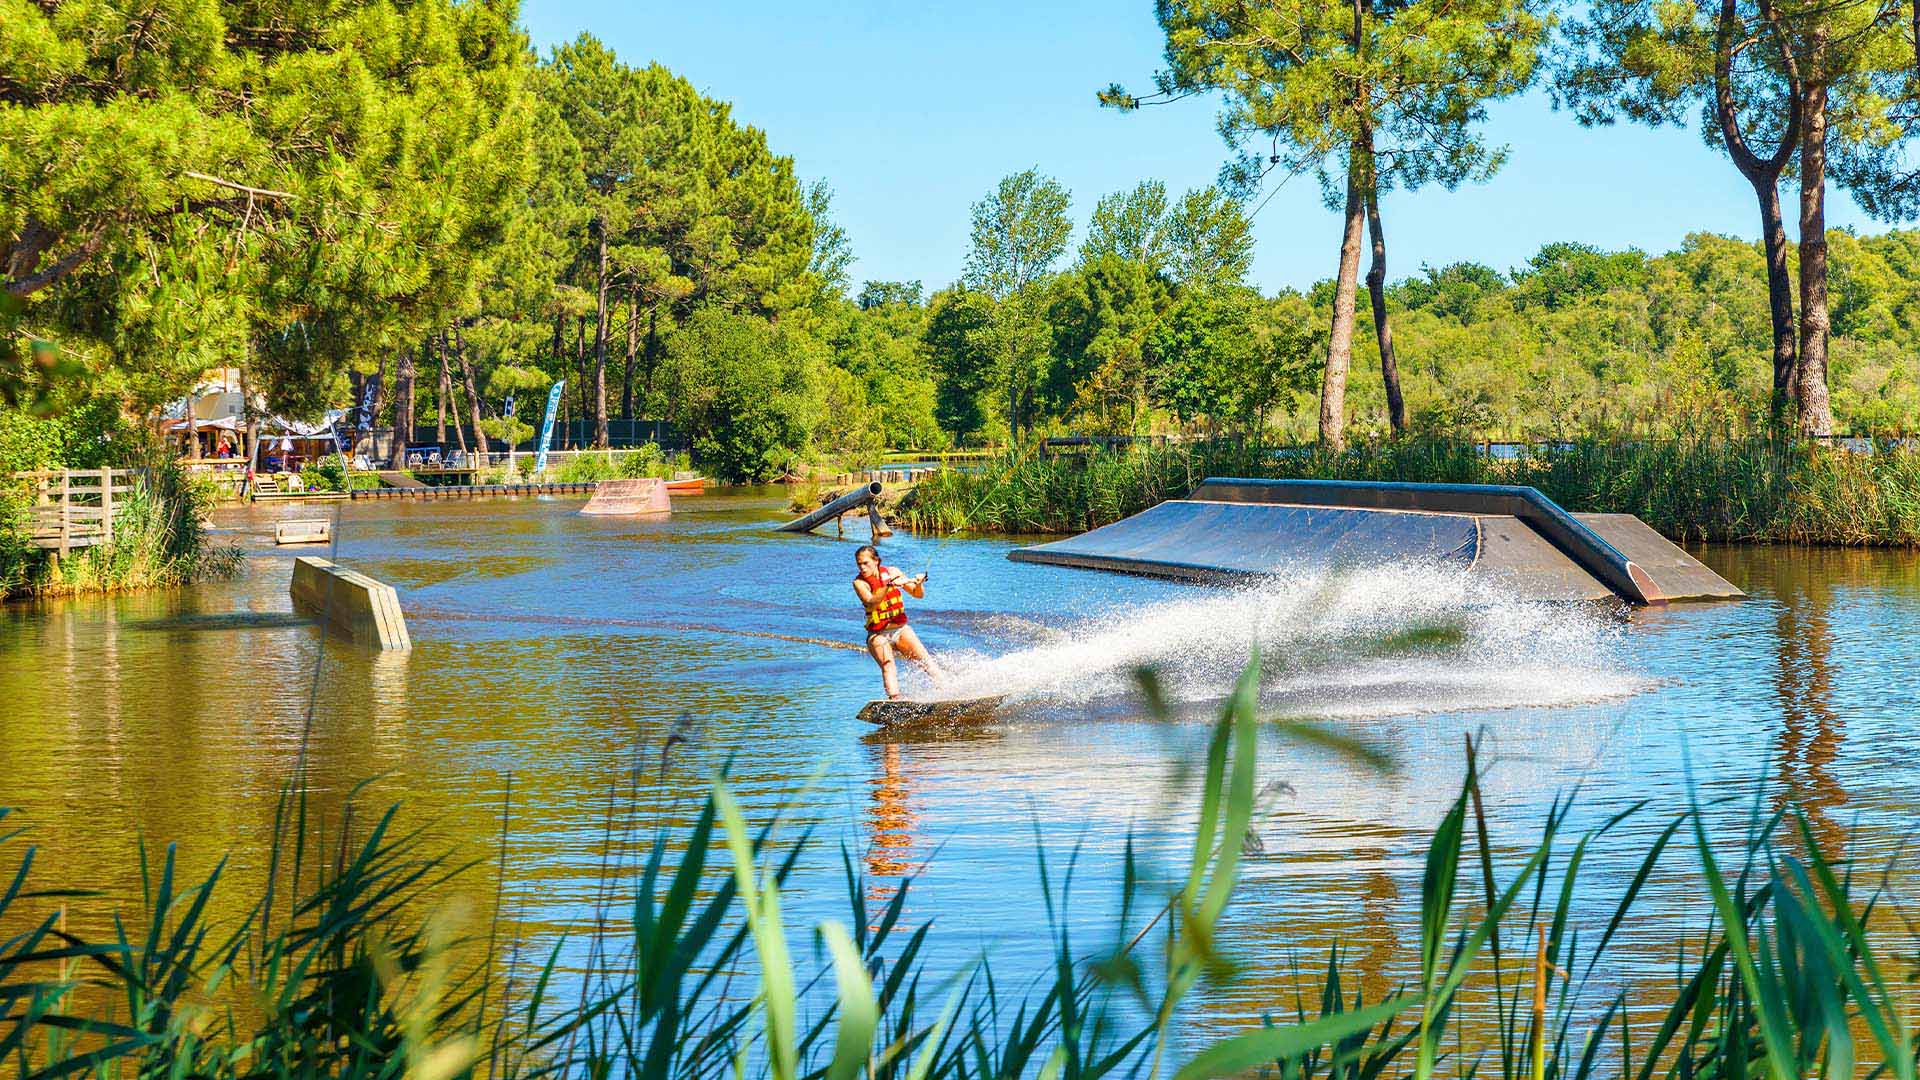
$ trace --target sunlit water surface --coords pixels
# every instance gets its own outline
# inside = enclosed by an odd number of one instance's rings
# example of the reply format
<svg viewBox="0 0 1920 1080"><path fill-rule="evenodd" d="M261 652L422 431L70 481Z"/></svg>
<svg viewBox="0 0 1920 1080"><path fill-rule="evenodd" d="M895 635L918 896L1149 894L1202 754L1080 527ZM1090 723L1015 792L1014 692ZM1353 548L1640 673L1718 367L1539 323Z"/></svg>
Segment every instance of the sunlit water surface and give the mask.
<svg viewBox="0 0 1920 1080"><path fill-rule="evenodd" d="M912 875L907 921L938 920L928 953L934 971L954 971L988 951L1003 982L1044 975L1048 941L1037 856L1043 845L1057 880L1076 856L1069 915L1091 944L1106 942L1126 837L1170 874L1189 841L1194 803L1188 777L1208 712L1257 648L1265 662L1262 698L1274 714L1320 718L1392 755L1391 773L1268 736L1259 767L1270 793L1224 940L1243 973L1202 1007L1193 1031L1227 1030L1291 1003L1292 978L1344 941L1378 994L1413 963L1422 854L1463 773L1463 737L1483 733L1494 847L1512 862L1526 852L1556 799L1578 792L1572 826L1592 826L1641 799L1652 803L1589 852L1575 925L1597 934L1654 837L1687 803L1690 772L1723 835L1735 837L1762 780L1762 806L1799 805L1834 852L1890 879L1893 904L1905 907L1916 876L1896 855L1920 812L1920 564L1911 553L1709 548L1700 557L1753 595L1750 601L1635 612L1523 603L1440 569L1397 567L1298 577L1260 590L1219 590L1008 562L1009 541L896 537L883 544L887 563L932 576L913 623L954 672L950 693L1010 693L1002 719L969 734L880 742L853 715L879 689L850 586L854 540L774 534L785 496L768 490L680 500L668 522L582 518L577 500L400 502L224 511L218 522L249 554L241 580L168 593L6 608L0 618L0 805L16 806L40 851L42 883L101 891L72 915L84 927L138 892L136 843L177 843L183 867L201 873L228 852L232 912L262 880L277 795L305 753L315 809L336 819L348 798L373 811L395 801L440 844L490 861L465 886L483 907L498 884L514 923L535 946L590 923L615 834L686 822L722 767L757 821L783 804L819 845L792 882L786 916L796 931L847 909L838 848L849 850L877 902ZM338 558L399 588L415 644L410 656L374 656L321 638L289 610L291 551L271 546L273 520L338 512ZM1705 907L1684 851L1655 882L1612 961L1627 984L1665 979L1676 938L1702 929ZM1155 667L1182 721L1144 718L1133 672ZM513 800L501 856L502 811L510 781Z"/></svg>

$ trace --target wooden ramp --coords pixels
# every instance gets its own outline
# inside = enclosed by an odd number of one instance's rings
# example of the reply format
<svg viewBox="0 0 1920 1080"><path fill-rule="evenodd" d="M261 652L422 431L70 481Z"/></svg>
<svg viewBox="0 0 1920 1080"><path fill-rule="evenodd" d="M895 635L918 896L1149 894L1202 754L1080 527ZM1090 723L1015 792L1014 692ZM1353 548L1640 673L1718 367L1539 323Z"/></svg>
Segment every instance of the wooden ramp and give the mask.
<svg viewBox="0 0 1920 1080"><path fill-rule="evenodd" d="M424 488L428 486L405 470L378 470L375 474L384 484L390 487L412 489Z"/></svg>
<svg viewBox="0 0 1920 1080"><path fill-rule="evenodd" d="M660 516L670 512L671 504L665 481L655 478L632 478L601 481L596 487L592 496L578 513L591 516Z"/></svg>

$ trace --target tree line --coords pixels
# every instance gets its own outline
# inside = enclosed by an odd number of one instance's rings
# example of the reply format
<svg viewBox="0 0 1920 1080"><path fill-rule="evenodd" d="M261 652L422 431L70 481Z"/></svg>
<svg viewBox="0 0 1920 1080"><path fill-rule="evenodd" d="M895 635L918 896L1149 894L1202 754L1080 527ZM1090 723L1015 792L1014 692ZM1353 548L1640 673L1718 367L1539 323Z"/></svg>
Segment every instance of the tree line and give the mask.
<svg viewBox="0 0 1920 1080"><path fill-rule="evenodd" d="M1169 46L1151 95L1110 87L1099 99L1124 111L1201 95L1220 100L1231 158L1217 185L1175 195L1155 180L1100 197L1076 243L1069 192L1035 168L1009 175L972 207L971 250L955 284L928 295L919 282L851 282L849 238L832 220L832 193L717 101L660 65L629 65L590 35L537 55L510 0L296 0L269 13L234 0L24 0L6 5L0 62L0 405L18 417L112 401L139 413L179 398L207 368L236 365L273 412L307 417L360 397L371 375L377 416L396 430L395 461L425 418L474 451L524 439L545 387L564 377L563 417L587 421L595 444L607 444L610 418L650 416L679 424L714 472L732 479L769 479L819 457L1065 431L1280 430L1340 446L1352 425L1394 433L1422 423L1500 432L1636 422L1635 404L1734 411L1817 435L1844 426L1911 425L1918 269L1910 233L1862 239L1824 229L1824 193L1839 182L1872 214L1898 222L1920 209L1920 182L1903 155L1920 107L1919 15L1874 0L1608 0L1558 12L1542 0L1360 0L1352 6L1174 0L1156 6ZM1703 235L1660 257L1551 244L1524 268L1453 266L1390 279L1382 195L1488 178L1509 154L1483 131L1486 103L1543 83L1580 123L1689 121L1753 184L1762 218L1758 246ZM1343 224L1332 280L1305 292L1252 289L1249 199L1269 175L1314 172ZM1799 183L1799 241L1788 245L1778 190ZM1382 375L1348 384L1356 361Z"/></svg>

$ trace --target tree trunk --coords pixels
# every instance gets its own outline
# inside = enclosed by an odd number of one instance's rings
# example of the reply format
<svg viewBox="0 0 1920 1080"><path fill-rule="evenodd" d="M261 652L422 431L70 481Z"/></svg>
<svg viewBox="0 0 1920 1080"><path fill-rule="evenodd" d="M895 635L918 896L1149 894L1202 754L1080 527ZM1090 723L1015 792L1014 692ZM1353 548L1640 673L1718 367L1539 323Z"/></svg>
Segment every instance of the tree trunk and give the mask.
<svg viewBox="0 0 1920 1080"><path fill-rule="evenodd" d="M415 422L415 401L414 386L416 367L413 353L409 348L401 350L396 363L396 376L394 389L393 434L389 465L393 470L406 468L406 455Z"/></svg>
<svg viewBox="0 0 1920 1080"><path fill-rule="evenodd" d="M1732 64L1746 31L1737 13L1736 0L1722 0L1715 43L1715 112L1723 140L1734 163L1753 188L1760 206L1767 268L1771 325L1773 334L1773 375L1770 414L1776 429L1783 426L1797 396L1798 365L1791 280L1787 262L1787 243L1778 191L1778 178L1797 148L1803 114L1798 69L1789 41L1768 0L1760 2L1761 16L1773 31L1781 51L1789 87L1787 124L1772 155L1762 159L1747 145L1733 91Z"/></svg>
<svg viewBox="0 0 1920 1080"><path fill-rule="evenodd" d="M642 408L651 408L654 379L659 363L661 345L658 330L658 304L650 309L646 346L644 352L645 359L643 377Z"/></svg>
<svg viewBox="0 0 1920 1080"><path fill-rule="evenodd" d="M436 352L438 367L438 380L436 390L436 442L444 456L447 439L446 420L450 381L446 363L444 339L438 335L429 339Z"/></svg>
<svg viewBox="0 0 1920 1080"><path fill-rule="evenodd" d="M463 455L468 451L468 442L465 428L459 420L459 398L450 376L446 358L448 345L446 332L442 331L437 337L437 350L443 375L446 381L446 398L455 417L454 432L459 448ZM443 438L442 442L443 448L445 443Z"/></svg>
<svg viewBox="0 0 1920 1080"><path fill-rule="evenodd" d="M477 385L469 354L465 346L463 333L457 326L454 331L456 357L461 371L463 387L468 400L476 453L483 457L489 453L489 441L480 426L482 417Z"/></svg>
<svg viewBox="0 0 1920 1080"><path fill-rule="evenodd" d="M1827 89L1823 82L1824 41L1816 41L1812 77L1806 88L1800 148L1800 328L1798 390L1800 431L1808 437L1831 436L1833 426L1827 379L1828 339L1829 330L1827 245L1824 213Z"/></svg>
<svg viewBox="0 0 1920 1080"><path fill-rule="evenodd" d="M1773 342L1773 379L1770 412L1775 427L1784 425L1797 398L1800 372L1796 347L1792 280L1789 270L1787 253L1788 241L1785 233L1776 177L1753 183L1761 208Z"/></svg>
<svg viewBox="0 0 1920 1080"><path fill-rule="evenodd" d="M626 329L626 352L622 391L622 418L631 424L634 419L633 402L633 384L638 345L639 291L636 287L630 294L629 312Z"/></svg>
<svg viewBox="0 0 1920 1080"><path fill-rule="evenodd" d="M259 464L259 416L253 408L245 366L239 369L239 383L242 413L247 422L245 439L248 464L242 493L243 497L251 495Z"/></svg>
<svg viewBox="0 0 1920 1080"><path fill-rule="evenodd" d="M367 457L369 464L377 459L377 429L380 418L386 407L390 389L385 376L387 364L387 359L383 353L375 373L370 405L366 418L369 455Z"/></svg>
<svg viewBox="0 0 1920 1080"><path fill-rule="evenodd" d="M586 410L586 399L584 382L579 373L584 369L586 360L586 316L581 316L577 323L576 346L573 360L569 372L569 380L575 391L574 395L579 404L576 409L562 411L570 417L582 415ZM574 443L570 426L563 429L563 447L572 448Z"/></svg>
<svg viewBox="0 0 1920 1080"><path fill-rule="evenodd" d="M1392 433L1399 435L1406 430L1406 415L1384 291L1386 276L1386 252L1383 227L1378 206L1378 177L1370 173L1366 194L1366 210L1369 224L1372 260L1367 276L1367 280Z"/></svg>
<svg viewBox="0 0 1920 1080"><path fill-rule="evenodd" d="M1328 352L1323 375L1319 420L1319 439L1326 449L1337 451L1344 449L1344 399L1356 319L1357 279L1366 213L1361 178L1363 149L1357 144L1350 149L1343 237L1334 299Z"/></svg>
<svg viewBox="0 0 1920 1080"><path fill-rule="evenodd" d="M592 391L591 412L594 423L594 447L603 449L609 446L607 419L606 371L607 341L610 331L608 296L608 250L604 227L599 230L598 246L597 313L595 341L595 358Z"/></svg>

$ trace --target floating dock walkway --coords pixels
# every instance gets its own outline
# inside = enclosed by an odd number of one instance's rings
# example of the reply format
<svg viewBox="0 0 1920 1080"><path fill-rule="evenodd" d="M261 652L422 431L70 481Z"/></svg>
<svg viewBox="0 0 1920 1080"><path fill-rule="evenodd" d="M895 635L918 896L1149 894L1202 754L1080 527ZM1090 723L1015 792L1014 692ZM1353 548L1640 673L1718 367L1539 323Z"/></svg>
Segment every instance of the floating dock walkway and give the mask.
<svg viewBox="0 0 1920 1080"><path fill-rule="evenodd" d="M352 499L423 498L475 498L561 494L592 494L597 486L597 481L563 483L559 482L537 483L365 488L355 489L351 492Z"/></svg>
<svg viewBox="0 0 1920 1080"><path fill-rule="evenodd" d="M1515 486L1209 478L1185 499L1169 500L1136 515L1073 537L1008 553L1012 560L1202 581L1221 581L1337 566L1424 559L1466 568L1474 575L1497 580L1527 598L1558 600L1622 599L1641 606L1672 601L1740 598L1746 594L1630 514L1570 514L1532 487Z"/></svg>

